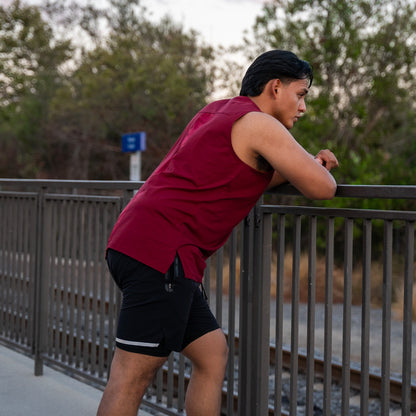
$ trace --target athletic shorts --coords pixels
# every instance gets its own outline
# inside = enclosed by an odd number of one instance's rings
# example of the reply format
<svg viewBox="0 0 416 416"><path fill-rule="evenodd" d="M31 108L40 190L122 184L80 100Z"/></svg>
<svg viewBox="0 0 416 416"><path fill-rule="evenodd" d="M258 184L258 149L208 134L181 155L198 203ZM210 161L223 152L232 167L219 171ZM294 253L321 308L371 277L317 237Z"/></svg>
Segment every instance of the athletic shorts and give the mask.
<svg viewBox="0 0 416 416"><path fill-rule="evenodd" d="M114 280L122 292L123 296L116 336L116 343L117 347L124 350L153 356L166 357L173 351L181 351L189 344L203 335L219 328L218 324L210 309L199 283L185 277L178 255L166 275L128 256L114 250L109 249L107 253L107 262Z"/></svg>

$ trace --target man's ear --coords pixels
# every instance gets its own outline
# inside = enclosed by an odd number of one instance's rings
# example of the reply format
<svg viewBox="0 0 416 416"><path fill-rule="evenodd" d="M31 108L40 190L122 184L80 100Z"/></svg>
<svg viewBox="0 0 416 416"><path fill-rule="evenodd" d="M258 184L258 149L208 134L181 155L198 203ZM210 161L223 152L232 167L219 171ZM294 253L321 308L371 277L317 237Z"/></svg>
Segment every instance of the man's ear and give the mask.
<svg viewBox="0 0 416 416"><path fill-rule="evenodd" d="M276 97L282 85L282 83L280 79L274 79L270 81L271 94L272 93L274 99Z"/></svg>

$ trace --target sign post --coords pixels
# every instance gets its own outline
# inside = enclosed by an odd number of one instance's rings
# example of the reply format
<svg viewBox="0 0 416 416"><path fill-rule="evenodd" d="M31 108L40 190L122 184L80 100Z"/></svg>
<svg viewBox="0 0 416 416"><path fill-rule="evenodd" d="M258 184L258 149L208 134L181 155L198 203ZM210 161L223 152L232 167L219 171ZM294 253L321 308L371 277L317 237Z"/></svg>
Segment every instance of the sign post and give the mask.
<svg viewBox="0 0 416 416"><path fill-rule="evenodd" d="M122 152L131 153L130 158L130 181L141 181L141 152L146 150L146 132L136 132L134 133L128 133L122 135Z"/></svg>

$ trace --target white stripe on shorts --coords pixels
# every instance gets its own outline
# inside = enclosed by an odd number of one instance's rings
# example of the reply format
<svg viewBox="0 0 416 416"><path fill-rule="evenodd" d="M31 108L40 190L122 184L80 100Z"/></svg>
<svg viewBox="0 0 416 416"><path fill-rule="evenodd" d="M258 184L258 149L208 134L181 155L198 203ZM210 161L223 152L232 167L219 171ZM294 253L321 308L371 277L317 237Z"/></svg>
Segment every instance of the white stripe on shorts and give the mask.
<svg viewBox="0 0 416 416"><path fill-rule="evenodd" d="M141 342L130 341L117 338L116 337L116 342L127 345L135 346L148 347L157 347L161 344L157 343Z"/></svg>

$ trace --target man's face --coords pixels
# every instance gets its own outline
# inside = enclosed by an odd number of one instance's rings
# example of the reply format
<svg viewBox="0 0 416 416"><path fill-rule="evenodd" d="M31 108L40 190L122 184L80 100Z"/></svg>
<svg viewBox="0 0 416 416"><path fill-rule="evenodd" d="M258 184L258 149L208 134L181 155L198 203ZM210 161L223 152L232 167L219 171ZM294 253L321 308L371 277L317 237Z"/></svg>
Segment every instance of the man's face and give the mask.
<svg viewBox="0 0 416 416"><path fill-rule="evenodd" d="M305 97L308 92L309 80L307 79L303 79L301 80L297 80L287 83L280 83L279 89L277 87L276 100L274 107L274 112L273 116L281 122L287 129L291 129L297 121L306 111Z"/></svg>

